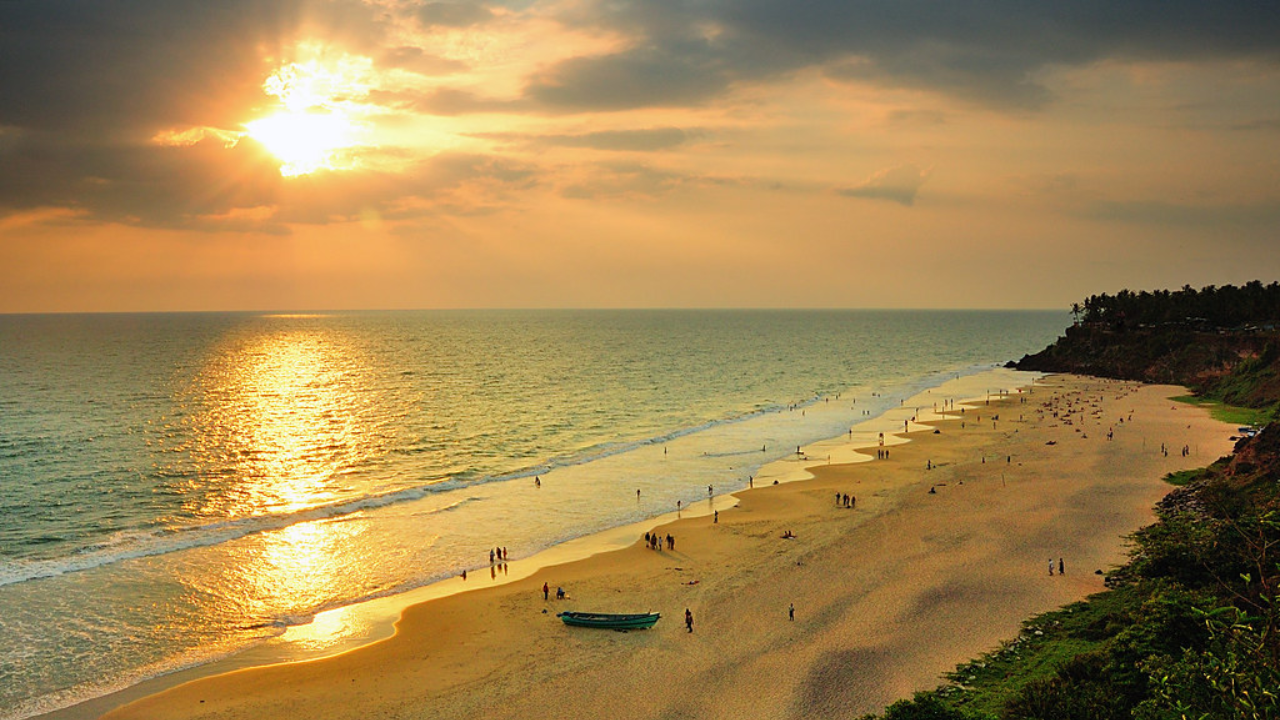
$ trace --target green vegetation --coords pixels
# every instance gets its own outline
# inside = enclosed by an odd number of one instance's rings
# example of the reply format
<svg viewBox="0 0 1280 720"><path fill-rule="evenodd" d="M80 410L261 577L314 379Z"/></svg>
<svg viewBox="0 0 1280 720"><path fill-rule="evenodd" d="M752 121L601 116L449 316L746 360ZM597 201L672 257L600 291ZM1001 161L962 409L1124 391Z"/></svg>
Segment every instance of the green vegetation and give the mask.
<svg viewBox="0 0 1280 720"><path fill-rule="evenodd" d="M1280 283L1265 285L1255 280L1238 289L1232 286L1135 293L1125 290L1114 296L1094 296L1073 307L1073 315L1082 319L1049 347L1014 364L1020 369L1053 372L1070 372L1150 382L1179 384L1193 389L1199 397L1236 407L1257 409L1262 422L1280 417Z"/></svg>
<svg viewBox="0 0 1280 720"><path fill-rule="evenodd" d="M1133 292L1126 289L1113 296L1105 294L1091 296L1081 305L1073 305L1072 314L1086 323L1104 324L1114 328L1157 325L1181 325L1215 329L1254 329L1260 324L1280 318L1280 283L1273 282L1265 286L1259 281L1252 281L1241 287L1229 285L1221 287L1209 286L1199 290L1186 286L1177 291Z"/></svg>
<svg viewBox="0 0 1280 720"><path fill-rule="evenodd" d="M1163 479L1165 482L1178 487L1184 486L1204 477L1205 473L1205 469L1191 469L1193 470L1178 471L1167 474Z"/></svg>
<svg viewBox="0 0 1280 720"><path fill-rule="evenodd" d="M886 708L883 720L1100 720L1119 717L1149 720L1280 718L1280 488L1280 427L1271 426L1232 456L1204 469L1177 474L1190 483L1173 491L1157 508L1159 522L1134 534L1130 563L1108 575L1109 591L1027 621L1017 638L949 673L947 685Z"/></svg>
<svg viewBox="0 0 1280 720"><path fill-rule="evenodd" d="M1255 282L1244 287L1096 296L1071 310L1082 321L1051 347L1016 364L1023 369L1072 372L1187 385L1198 393L1178 400L1208 406L1216 418L1238 425L1263 426L1259 433L1238 443L1234 454L1206 468L1169 474L1165 480L1176 486L1157 507L1157 522L1131 535L1130 561L1107 576L1108 591L1028 621L1017 638L951 672L945 685L888 707L883 720L1207 720L1280 720L1280 422L1280 332L1280 285Z"/></svg>
<svg viewBox="0 0 1280 720"><path fill-rule="evenodd" d="M1198 396L1185 395L1171 398L1176 401L1188 404L1205 407L1213 418L1219 421L1239 426L1259 427L1276 419L1276 406L1265 408L1255 408L1232 406L1217 400Z"/></svg>

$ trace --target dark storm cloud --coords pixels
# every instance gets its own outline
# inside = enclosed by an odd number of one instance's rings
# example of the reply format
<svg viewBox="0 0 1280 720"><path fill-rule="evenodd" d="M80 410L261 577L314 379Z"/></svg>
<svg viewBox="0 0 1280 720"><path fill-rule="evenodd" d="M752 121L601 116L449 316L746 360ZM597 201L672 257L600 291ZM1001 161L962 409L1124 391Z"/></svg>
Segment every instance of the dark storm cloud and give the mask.
<svg viewBox="0 0 1280 720"><path fill-rule="evenodd" d="M711 0L707 1L637 0L631 3L601 3L591 21L638 38L627 50L608 56L569 60L531 83L528 95L548 105L572 110L696 104L736 83L821 65L832 77L928 89L997 107L1039 108L1052 99L1047 89L1037 82L1036 73L1052 66L1085 64L1109 58L1124 60L1184 60L1259 58L1275 63L1280 42L1280 14L1271 3L1241 0L1211 3L1188 0L1089 1L1056 3L857 0Z"/></svg>

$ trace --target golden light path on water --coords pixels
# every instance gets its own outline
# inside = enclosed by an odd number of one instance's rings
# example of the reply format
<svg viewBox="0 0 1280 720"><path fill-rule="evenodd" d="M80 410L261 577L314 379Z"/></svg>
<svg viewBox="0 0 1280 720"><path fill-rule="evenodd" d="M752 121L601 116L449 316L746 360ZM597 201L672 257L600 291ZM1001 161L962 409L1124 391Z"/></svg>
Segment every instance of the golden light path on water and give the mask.
<svg viewBox="0 0 1280 720"><path fill-rule="evenodd" d="M197 513L204 516L278 518L249 541L228 544L228 556L206 590L217 594L233 613L250 621L277 618L282 612L324 604L332 595L334 584L343 582L365 524L319 515L311 519L304 514L343 499L343 473L382 451L376 432L365 422L369 393L360 392L367 372L360 349L341 343L336 334L296 327L262 335L250 344L232 344L204 370L206 406L196 429L205 467L218 468L223 491L209 496Z"/></svg>

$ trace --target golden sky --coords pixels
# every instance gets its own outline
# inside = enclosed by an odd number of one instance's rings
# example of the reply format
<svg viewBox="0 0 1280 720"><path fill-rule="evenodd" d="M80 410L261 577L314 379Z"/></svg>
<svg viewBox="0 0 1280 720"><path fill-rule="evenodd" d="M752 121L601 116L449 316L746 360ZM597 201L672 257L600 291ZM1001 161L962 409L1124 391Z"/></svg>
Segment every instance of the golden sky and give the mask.
<svg viewBox="0 0 1280 720"><path fill-rule="evenodd" d="M1280 279L1280 12L1267 1L1063 3L849 0L597 0L478 2L235 0L19 0L0 4L0 312L485 307L850 307L1063 308L1094 293Z"/></svg>

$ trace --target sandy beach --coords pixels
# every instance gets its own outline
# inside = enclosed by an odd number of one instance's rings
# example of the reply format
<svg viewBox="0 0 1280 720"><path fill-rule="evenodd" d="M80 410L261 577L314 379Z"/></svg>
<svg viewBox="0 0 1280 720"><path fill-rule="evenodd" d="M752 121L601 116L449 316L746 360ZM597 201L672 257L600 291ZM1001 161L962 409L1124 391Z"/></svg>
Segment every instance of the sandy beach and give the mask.
<svg viewBox="0 0 1280 720"><path fill-rule="evenodd" d="M937 684L941 674L1016 634L1022 620L1104 589L1102 571L1124 561L1124 535L1151 521L1153 504L1170 488L1160 480L1167 472L1206 465L1231 450L1231 428L1209 418L1205 410L1169 401L1181 388L1052 375L1019 392L954 406L944 417L933 414L941 390L916 397L885 418L887 460L862 432L805 449L795 458L768 466L736 500L720 496L655 528L675 538L675 550L649 550L638 531L631 546L535 570L519 580L429 600L405 610L392 637L334 657L253 669L193 681L112 710L107 718L465 718L594 717L607 713L614 718L814 718L855 716ZM661 611L663 619L651 630L624 633L564 627L554 613L569 609L611 612ZM836 503L836 494L856 496L855 508ZM692 633L683 624L686 607L694 617ZM556 587L566 588L568 599L556 601Z"/></svg>

